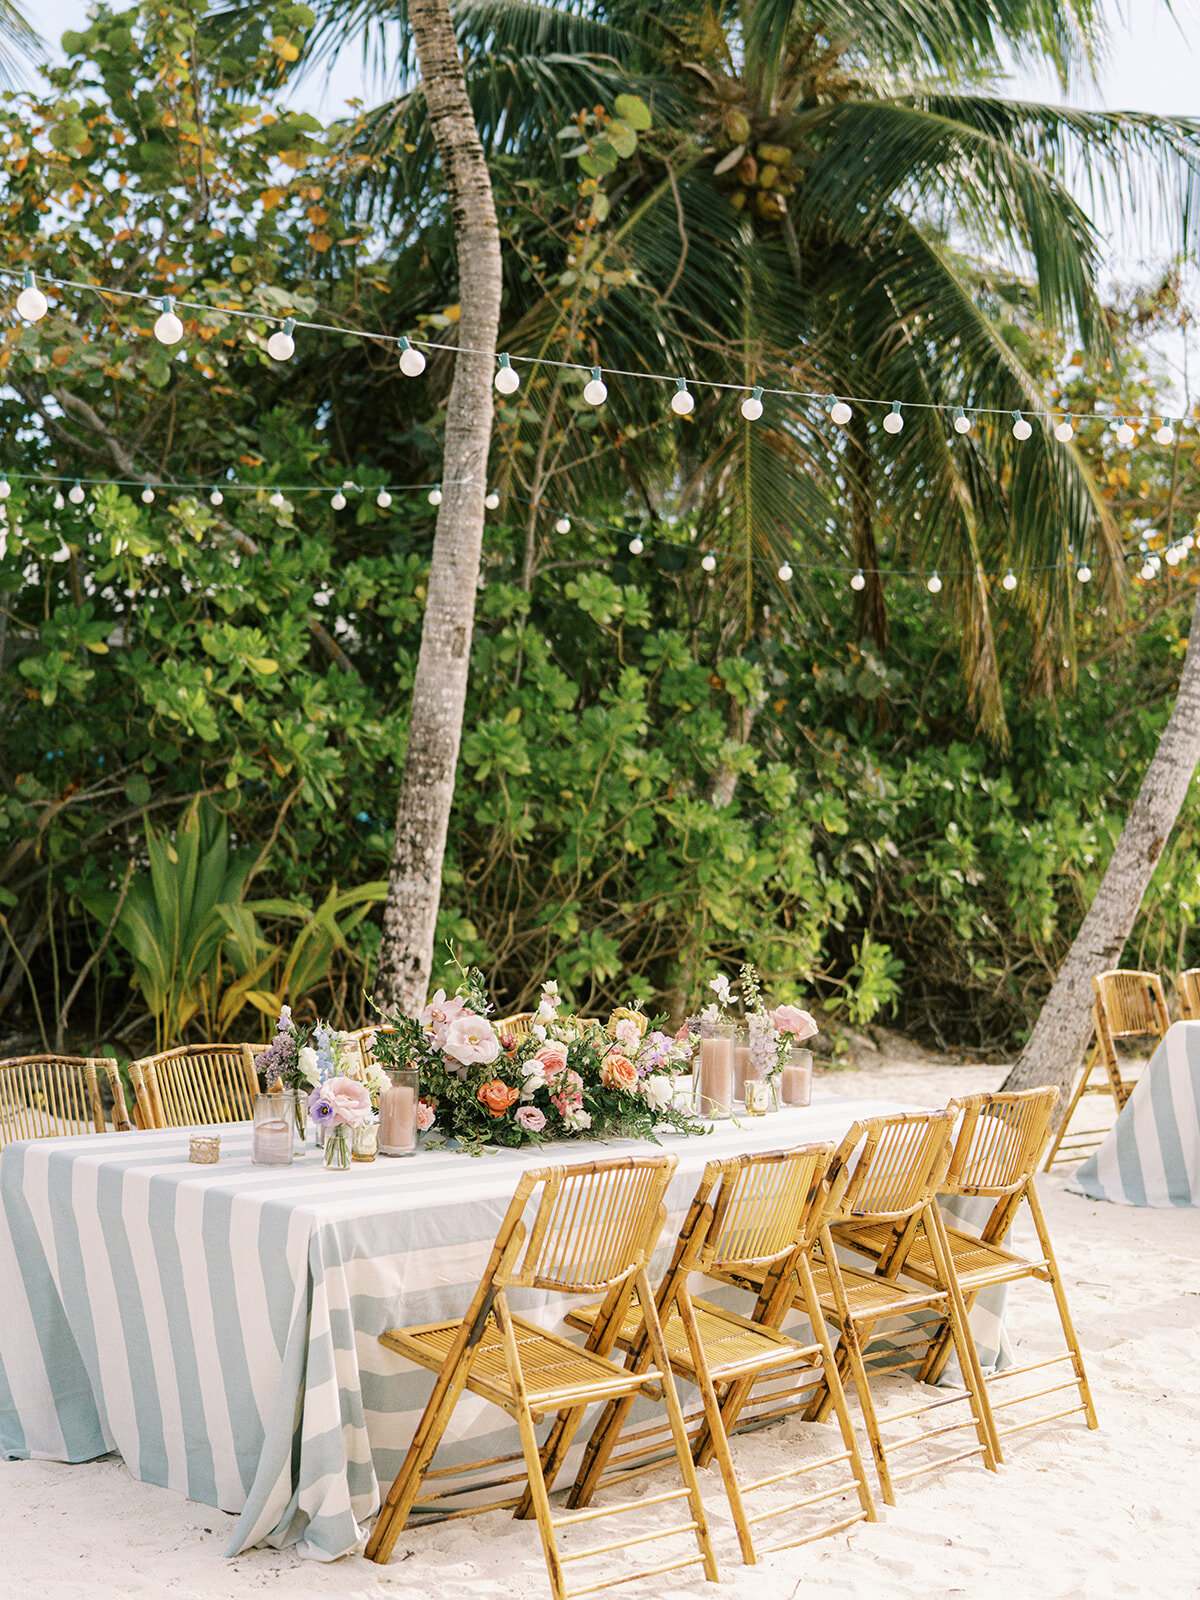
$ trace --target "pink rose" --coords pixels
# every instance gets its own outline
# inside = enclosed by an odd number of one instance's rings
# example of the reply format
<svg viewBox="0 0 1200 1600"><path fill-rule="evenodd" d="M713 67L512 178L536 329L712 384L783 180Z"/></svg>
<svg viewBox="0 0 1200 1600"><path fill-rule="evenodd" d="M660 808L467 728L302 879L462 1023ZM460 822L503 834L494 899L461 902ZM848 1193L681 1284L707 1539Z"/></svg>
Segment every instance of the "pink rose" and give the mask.
<svg viewBox="0 0 1200 1600"><path fill-rule="evenodd" d="M515 1114L515 1121L525 1131L536 1134L541 1132L546 1127L546 1118L543 1112L534 1105L524 1105Z"/></svg>
<svg viewBox="0 0 1200 1600"><path fill-rule="evenodd" d="M370 1093L365 1084L344 1076L328 1078L321 1087L322 1094L333 1109L332 1123L341 1123L352 1128L360 1126L369 1120L371 1115Z"/></svg>
<svg viewBox="0 0 1200 1600"><path fill-rule="evenodd" d="M489 1064L500 1054L500 1043L487 1019L469 1013L458 1015L447 1027L441 1045L447 1055L465 1067L476 1063Z"/></svg>
<svg viewBox="0 0 1200 1600"><path fill-rule="evenodd" d="M614 1029L614 1039L628 1050L636 1051L641 1038L641 1033L636 1024L630 1018L622 1018L616 1022Z"/></svg>
<svg viewBox="0 0 1200 1600"><path fill-rule="evenodd" d="M550 1040L539 1047L533 1059L541 1063L544 1077L547 1082L556 1078L567 1069L568 1053L568 1046L560 1041Z"/></svg>
<svg viewBox="0 0 1200 1600"><path fill-rule="evenodd" d="M419 1132L426 1132L433 1127L436 1120L436 1111L423 1099L418 1106L416 1116L416 1124Z"/></svg>
<svg viewBox="0 0 1200 1600"><path fill-rule="evenodd" d="M768 1013L772 1025L779 1033L791 1034L798 1042L814 1035L819 1031L818 1024L809 1013L793 1006L785 1004Z"/></svg>

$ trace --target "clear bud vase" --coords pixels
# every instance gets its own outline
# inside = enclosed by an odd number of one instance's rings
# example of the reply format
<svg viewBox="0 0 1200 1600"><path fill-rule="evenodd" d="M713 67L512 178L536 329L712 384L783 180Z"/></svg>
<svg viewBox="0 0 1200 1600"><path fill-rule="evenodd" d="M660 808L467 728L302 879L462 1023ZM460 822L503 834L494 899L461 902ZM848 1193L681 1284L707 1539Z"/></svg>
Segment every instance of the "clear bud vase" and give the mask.
<svg viewBox="0 0 1200 1600"><path fill-rule="evenodd" d="M698 1116L710 1120L730 1118L734 1086L734 1055L735 1029L733 1024L702 1020L698 1059L694 1069L695 1101Z"/></svg>
<svg viewBox="0 0 1200 1600"><path fill-rule="evenodd" d="M783 1105L789 1107L806 1107L810 1104L812 1079L813 1061L812 1051L794 1045L790 1050L780 1075L781 1100Z"/></svg>
<svg viewBox="0 0 1200 1600"><path fill-rule="evenodd" d="M351 1151L345 1125L340 1123L327 1129L324 1147L324 1167L329 1170L347 1170L351 1162Z"/></svg>

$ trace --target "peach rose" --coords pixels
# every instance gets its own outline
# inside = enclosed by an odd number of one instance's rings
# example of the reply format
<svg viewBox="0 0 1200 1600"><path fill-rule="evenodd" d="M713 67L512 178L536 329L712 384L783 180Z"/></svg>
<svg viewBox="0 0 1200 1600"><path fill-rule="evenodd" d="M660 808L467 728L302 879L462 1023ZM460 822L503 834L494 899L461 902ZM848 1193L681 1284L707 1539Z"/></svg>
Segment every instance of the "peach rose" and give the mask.
<svg viewBox="0 0 1200 1600"><path fill-rule="evenodd" d="M519 1091L515 1088L511 1088L500 1079L493 1079L483 1084L477 1092L477 1099L489 1112L492 1117L503 1116L519 1097Z"/></svg>
<svg viewBox="0 0 1200 1600"><path fill-rule="evenodd" d="M560 1041L550 1040L539 1047L533 1058L541 1063L546 1082L552 1080L567 1068L568 1054L568 1046Z"/></svg>
<svg viewBox="0 0 1200 1600"><path fill-rule="evenodd" d="M639 1079L635 1065L620 1051L613 1051L606 1058L601 1069L601 1082L609 1088L632 1092L638 1088Z"/></svg>

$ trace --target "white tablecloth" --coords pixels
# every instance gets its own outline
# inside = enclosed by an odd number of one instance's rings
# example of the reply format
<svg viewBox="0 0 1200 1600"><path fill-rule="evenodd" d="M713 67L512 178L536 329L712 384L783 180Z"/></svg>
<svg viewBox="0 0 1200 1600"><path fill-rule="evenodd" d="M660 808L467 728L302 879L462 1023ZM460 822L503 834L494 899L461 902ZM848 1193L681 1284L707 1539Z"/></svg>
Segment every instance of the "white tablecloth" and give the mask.
<svg viewBox="0 0 1200 1600"><path fill-rule="evenodd" d="M251 1164L248 1126L224 1128L218 1166L189 1165L187 1130L41 1140L9 1145L0 1154L0 1449L6 1457L82 1461L117 1450L137 1477L240 1516L228 1554L259 1544L298 1544L303 1554L327 1560L352 1550L396 1471L428 1395L431 1378L377 1344L382 1329L462 1314L485 1265L491 1244L523 1167L551 1162L582 1162L644 1146L579 1142L473 1158L448 1150L326 1173L316 1151L286 1169ZM670 1193L664 1253L681 1221L705 1161L715 1156L840 1138L855 1118L908 1108L819 1094L810 1109L785 1111L702 1137L665 1136L664 1147L681 1158ZM468 1395L460 1402L438 1464L497 1455L517 1447L503 1414ZM994 1362L1004 1338L996 1303L973 1312L973 1331L984 1363ZM543 1295L526 1297L526 1312L553 1320L564 1306Z"/></svg>

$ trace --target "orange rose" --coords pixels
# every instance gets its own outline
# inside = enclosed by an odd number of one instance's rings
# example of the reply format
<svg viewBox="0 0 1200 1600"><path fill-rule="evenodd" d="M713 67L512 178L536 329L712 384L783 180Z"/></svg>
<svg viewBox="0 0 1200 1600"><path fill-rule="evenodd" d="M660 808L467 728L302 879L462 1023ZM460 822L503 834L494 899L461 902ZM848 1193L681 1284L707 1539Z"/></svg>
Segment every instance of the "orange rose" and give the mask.
<svg viewBox="0 0 1200 1600"><path fill-rule="evenodd" d="M511 1088L498 1079L493 1079L483 1084L477 1092L477 1099L489 1112L494 1117L503 1116L519 1097L519 1091L515 1088Z"/></svg>
<svg viewBox="0 0 1200 1600"><path fill-rule="evenodd" d="M602 1083L609 1088L632 1092L638 1087L639 1079L635 1066L625 1055L618 1051L613 1051L606 1058L602 1066L600 1075Z"/></svg>

